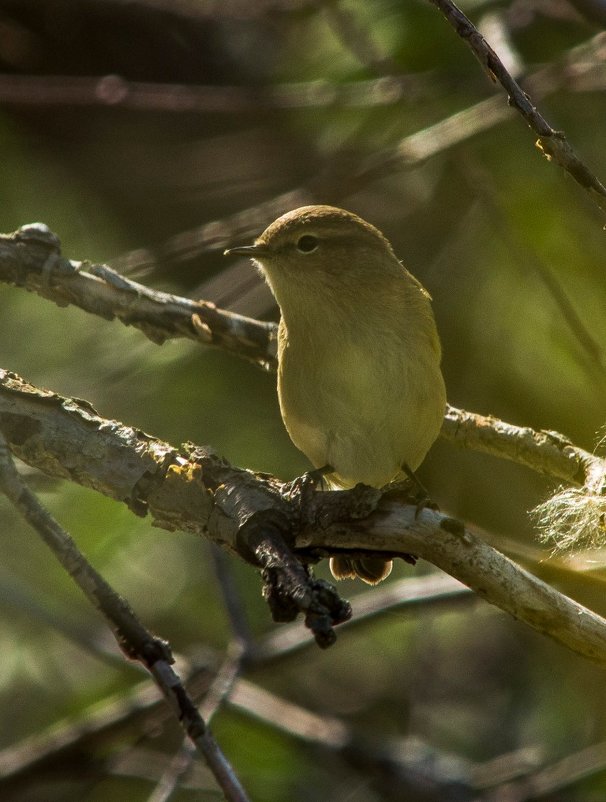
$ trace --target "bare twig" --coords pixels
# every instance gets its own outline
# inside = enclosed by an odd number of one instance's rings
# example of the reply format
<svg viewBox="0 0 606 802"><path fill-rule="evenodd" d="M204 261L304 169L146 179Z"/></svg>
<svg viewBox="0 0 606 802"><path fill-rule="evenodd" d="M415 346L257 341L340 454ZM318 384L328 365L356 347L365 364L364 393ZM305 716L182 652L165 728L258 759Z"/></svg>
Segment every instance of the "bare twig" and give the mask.
<svg viewBox="0 0 606 802"><path fill-rule="evenodd" d="M424 609L443 606L450 610L455 603L467 604L474 599L470 589L447 574L436 572L425 576L408 578L358 594L351 598L352 616L350 620L342 624L340 628L354 628L375 617L382 615L389 610L414 608L418 605ZM308 633L299 625L290 624L271 632L256 644L252 657L255 664L280 659L309 646L311 639Z"/></svg>
<svg viewBox="0 0 606 802"><path fill-rule="evenodd" d="M18 742L4 748L0 753L0 779L3 791L7 784L18 782L37 770L42 770L50 765L61 765L64 759L69 763L69 756L76 752L80 754L93 743L114 738L120 738L128 724L139 727L138 731L149 731L149 727L158 728L173 716L157 687L146 680L125 691L105 698L100 706L96 704L79 716L57 721L46 730L38 731ZM198 664L192 671L193 682L205 691L212 681L213 674L209 664ZM190 692L196 697L192 682L188 681Z"/></svg>
<svg viewBox="0 0 606 802"><path fill-rule="evenodd" d="M513 802L517 799L524 800L546 797L571 786L606 769L606 742L599 742L576 752L571 753L550 765L546 765L502 789L506 794L505 798Z"/></svg>
<svg viewBox="0 0 606 802"><path fill-rule="evenodd" d="M9 783L49 763L56 765L67 762L74 751L82 752L98 739L106 741L114 736L120 738L128 725L136 725L142 730L157 729L170 715L155 687L144 681L125 693L107 698L75 719L57 722L48 730L39 732L0 751L0 778ZM451 612L454 604L461 602L468 604L473 595L470 590L447 575L437 572L431 575L400 580L387 586L360 593L352 600L356 616L343 626L355 628L373 616L389 610L440 606ZM314 642L309 632L299 623L279 627L259 640L251 657L255 667L275 665L295 651L310 647ZM194 699L204 698L215 680L219 657L208 650L208 656L187 669L187 686Z"/></svg>
<svg viewBox="0 0 606 802"><path fill-rule="evenodd" d="M230 644L226 656L204 698L200 706L200 712L206 722L210 722L222 704L228 700L237 681L242 667L242 661L246 653L241 643L235 641Z"/></svg>
<svg viewBox="0 0 606 802"><path fill-rule="evenodd" d="M41 537L92 604L100 610L109 624L120 646L128 657L138 660L148 669L188 735L206 761L229 802L245 802L248 798L233 769L206 726L204 721L171 665L173 659L168 645L145 629L125 600L118 595L84 557L73 540L50 515L23 481L16 469L6 439L0 434L0 488L22 515Z"/></svg>
<svg viewBox="0 0 606 802"><path fill-rule="evenodd" d="M168 802L173 794L178 790L181 778L190 770L195 754L195 748L190 740L185 740L178 751L174 755L165 771L164 771L152 793L148 797L147 802Z"/></svg>
<svg viewBox="0 0 606 802"><path fill-rule="evenodd" d="M416 799L420 797L426 802L441 802L454 799L467 802L477 798L471 787L471 763L455 755L441 752L415 737L388 739L379 745L368 739L359 739L354 730L338 718L308 710L246 681L240 681L230 702L237 708L279 730L310 745L340 754L354 771L370 771L374 784L386 793L380 797L387 799Z"/></svg>
<svg viewBox="0 0 606 802"><path fill-rule="evenodd" d="M436 77L426 73L405 75L391 75L379 78L341 83L317 81L283 84L268 87L198 85L129 81L117 75L108 75L96 78L64 75L49 76L0 74L0 101L6 104L37 107L74 106L90 107L105 106L125 108L143 112L149 111L178 114L203 113L216 113L238 114L262 111L329 107L364 108L392 105L409 97L430 96L437 94Z"/></svg>
<svg viewBox="0 0 606 802"><path fill-rule="evenodd" d="M198 709L201 717L208 726L220 706L227 702L240 673L245 652L244 642L238 640L233 642L228 649L227 654L215 677ZM196 755L195 746L190 740L185 740L174 756L153 792L148 798L148 802L167 802L178 787L180 780L190 767Z"/></svg>
<svg viewBox="0 0 606 802"><path fill-rule="evenodd" d="M513 107L503 103L499 96L492 96L401 139L399 143L353 163L348 159L336 183L331 172L311 179L307 185L235 214L180 233L171 238L155 253L149 250L137 250L124 253L112 261L121 269L126 271L148 267L161 259L180 259L216 249L217 234L232 240L254 237L278 215L307 203L320 202L341 202L352 193L397 169L410 169L515 115ZM571 49L556 63L540 69L525 78L525 85L535 98L542 99L563 88L575 91L595 91L605 85L600 68L604 63L603 33ZM393 76L378 79L378 83L359 82L362 98L368 90L386 98L392 93L399 103L407 93L414 93L414 87L407 84L404 95L399 87L403 78ZM304 94L311 99L311 105L321 106L325 97L330 98L332 90L308 84ZM350 86L352 104L356 96L357 83ZM292 88L286 91L287 98L292 98L298 89ZM335 103L345 103L343 95L335 94ZM339 163L339 153L332 160Z"/></svg>
<svg viewBox="0 0 606 802"><path fill-rule="evenodd" d="M605 461L600 457L577 447L563 435L557 432L513 425L492 416L485 416L448 406L441 432L442 437L457 446L488 454L516 462L544 475L581 486L591 487L600 485L606 466Z"/></svg>
<svg viewBox="0 0 606 802"><path fill-rule="evenodd" d="M42 223L22 227L12 235L0 237L0 280L35 292L63 306L73 304L88 312L110 320L117 318L125 324L137 327L153 342L160 343L171 337L184 337L208 345L218 345L262 364L272 361L274 324L257 321L216 308L214 304L202 301L196 301L153 290L123 277L107 266L70 261L61 256L59 239ZM227 242L219 237L218 248Z"/></svg>
<svg viewBox="0 0 606 802"><path fill-rule="evenodd" d="M242 650L246 651L253 644L253 637L243 599L240 590L231 570L231 564L227 555L222 549L211 543L211 554L218 585L234 638L240 645Z"/></svg>
<svg viewBox="0 0 606 802"><path fill-rule="evenodd" d="M215 677L198 708L200 715L208 727L213 717L221 706L228 701L234 686L238 679L242 666L242 662L246 654L246 646L244 641L236 640L229 645L226 656ZM190 740L185 740L161 778L153 794L149 797L148 802L166 802L177 788L181 777L186 773L196 755L194 744Z"/></svg>
<svg viewBox="0 0 606 802"><path fill-rule="evenodd" d="M429 0L440 10L457 33L468 45L491 79L500 83L508 94L509 104L519 112L533 131L538 135L537 146L549 160L553 160L571 175L591 196L602 211L606 211L606 188L574 152L564 133L553 128L534 106L529 96L509 73L498 56L471 22L451 0Z"/></svg>

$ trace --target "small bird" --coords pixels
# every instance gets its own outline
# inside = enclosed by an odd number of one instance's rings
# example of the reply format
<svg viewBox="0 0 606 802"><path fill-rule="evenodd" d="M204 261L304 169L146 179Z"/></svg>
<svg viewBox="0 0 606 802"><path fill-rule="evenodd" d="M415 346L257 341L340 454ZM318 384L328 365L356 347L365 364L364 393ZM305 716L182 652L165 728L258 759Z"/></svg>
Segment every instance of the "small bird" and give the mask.
<svg viewBox="0 0 606 802"><path fill-rule="evenodd" d="M264 274L281 310L278 338L278 396L283 421L293 442L323 474L330 488L349 488L361 483L379 488L417 469L439 433L445 413L446 395L440 366L441 348L428 292L398 260L388 240L378 229L351 212L323 204L298 208L276 219L251 245L231 248L225 254L249 255ZM383 558L335 556L330 561L331 573L338 579L358 577L368 584L376 584L390 575L392 562Z"/></svg>

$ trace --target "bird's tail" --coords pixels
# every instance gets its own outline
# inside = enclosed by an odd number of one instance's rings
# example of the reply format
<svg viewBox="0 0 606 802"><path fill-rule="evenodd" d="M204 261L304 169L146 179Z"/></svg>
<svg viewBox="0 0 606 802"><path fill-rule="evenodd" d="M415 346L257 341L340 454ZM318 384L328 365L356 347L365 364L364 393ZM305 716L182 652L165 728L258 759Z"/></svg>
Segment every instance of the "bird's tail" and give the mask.
<svg viewBox="0 0 606 802"><path fill-rule="evenodd" d="M374 557L353 558L345 556L337 556L330 559L329 566L332 574L336 579L359 578L367 584L374 585L379 583L388 577L392 570L393 564L392 560L387 560L380 557Z"/></svg>

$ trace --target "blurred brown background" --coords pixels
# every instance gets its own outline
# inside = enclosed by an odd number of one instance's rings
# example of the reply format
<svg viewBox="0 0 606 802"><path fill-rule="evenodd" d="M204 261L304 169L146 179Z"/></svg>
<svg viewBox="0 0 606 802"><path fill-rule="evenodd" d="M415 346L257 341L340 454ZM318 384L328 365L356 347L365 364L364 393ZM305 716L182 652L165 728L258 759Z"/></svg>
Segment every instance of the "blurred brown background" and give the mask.
<svg viewBox="0 0 606 802"><path fill-rule="evenodd" d="M405 263L432 293L444 354L449 403L523 425L560 431L591 451L604 420L606 309L603 216L582 189L534 148L535 137L435 8L428 2L374 2L99 0L0 0L0 229L5 232L40 219L59 235L68 258L104 261L151 286L208 300L255 317L277 317L271 297L250 265L223 259L225 245L249 241L280 213L307 202L332 203L357 212L384 231ZM246 675L255 684L316 714L339 717L369 748L347 755L307 741L278 725L280 707L264 722L228 704L217 713L212 726L253 799L261 802L495 799L601 802L606 798L606 757L595 756L584 780L576 757L556 788L504 791L500 780L600 743L606 735L603 672L482 603L469 599L438 607L389 611L359 627L343 630L335 647L322 654L314 645ZM230 355L178 340L158 348L135 332L5 286L0 288L1 366L65 395L86 398L106 417L122 420L172 442L209 444L236 464L291 478L309 467L282 430L273 377ZM82 637L104 646L104 627L6 503L0 502L4 538L0 588L0 751L63 720L81 720L123 698L138 678L131 670L101 661L82 645ZM144 621L182 653L220 656L232 637L216 567L204 542L156 530L107 499L66 483L44 492L44 500L95 564L130 601ZM461 3L555 128L561 129L599 177L606 179L606 55L601 2L481 1ZM531 546L530 568L571 596L606 615L599 555L581 555L563 571L538 544L527 513L554 488L522 467L436 443L420 473L440 508L473 524L514 557ZM31 762L33 744L24 749L18 774L13 752L0 752L0 792L5 800L143 800L151 798L162 768L180 746L178 725L155 721L154 726L117 726L113 736L80 741L45 764ZM418 759L424 771L440 756L453 776L448 797L378 758L400 736L420 738L431 750ZM252 568L232 561L220 569L232 577L255 637L275 631ZM172 800L221 799L204 771L173 792ZM497 791L468 791L469 767L500 758L485 769ZM390 582L429 571L399 563ZM563 296L579 318L572 322L562 309ZM346 596L362 591L354 583L342 586Z"/></svg>

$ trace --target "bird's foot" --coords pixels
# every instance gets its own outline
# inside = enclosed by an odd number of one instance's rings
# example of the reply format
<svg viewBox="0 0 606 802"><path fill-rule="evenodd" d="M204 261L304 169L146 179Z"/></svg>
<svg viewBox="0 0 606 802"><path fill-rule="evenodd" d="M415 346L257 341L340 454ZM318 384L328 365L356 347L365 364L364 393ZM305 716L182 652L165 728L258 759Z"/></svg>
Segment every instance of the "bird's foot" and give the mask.
<svg viewBox="0 0 606 802"><path fill-rule="evenodd" d="M311 470L297 477L285 486L284 491L285 498L290 501L297 499L303 504L310 500L311 496L316 490L324 485L324 476L334 470L329 464L325 466Z"/></svg>
<svg viewBox="0 0 606 802"><path fill-rule="evenodd" d="M432 501L427 490L409 466L405 462L402 466L402 470L406 476L406 479L394 482L388 486L389 492L405 494L407 503L413 503L416 505L415 518L417 518L423 509L439 510L438 505Z"/></svg>

